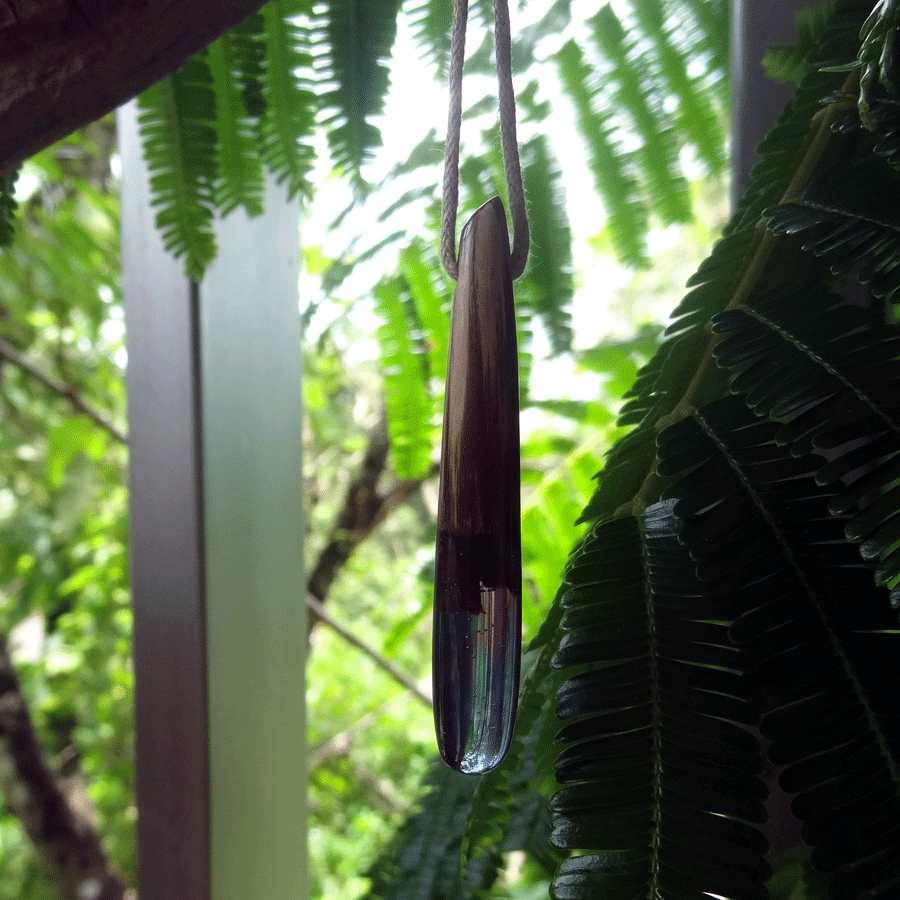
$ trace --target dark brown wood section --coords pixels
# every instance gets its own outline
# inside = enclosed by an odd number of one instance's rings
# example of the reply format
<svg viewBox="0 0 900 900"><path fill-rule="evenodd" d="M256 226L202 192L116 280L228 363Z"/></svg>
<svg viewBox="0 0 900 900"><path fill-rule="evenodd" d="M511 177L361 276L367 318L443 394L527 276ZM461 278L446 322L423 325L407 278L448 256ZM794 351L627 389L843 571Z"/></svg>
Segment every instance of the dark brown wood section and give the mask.
<svg viewBox="0 0 900 900"><path fill-rule="evenodd" d="M139 812L137 857L140 900L207 900L210 896L208 800L209 787L204 565L199 434L196 298L179 262L160 252L146 181L131 177L139 169L141 149L135 127L119 129L124 172L122 202L123 285L128 339L130 537L136 707L136 799Z"/></svg>
<svg viewBox="0 0 900 900"><path fill-rule="evenodd" d="M190 57L262 6L262 0L0 0L0 173L7 170L72 131L104 115L178 68Z"/></svg>

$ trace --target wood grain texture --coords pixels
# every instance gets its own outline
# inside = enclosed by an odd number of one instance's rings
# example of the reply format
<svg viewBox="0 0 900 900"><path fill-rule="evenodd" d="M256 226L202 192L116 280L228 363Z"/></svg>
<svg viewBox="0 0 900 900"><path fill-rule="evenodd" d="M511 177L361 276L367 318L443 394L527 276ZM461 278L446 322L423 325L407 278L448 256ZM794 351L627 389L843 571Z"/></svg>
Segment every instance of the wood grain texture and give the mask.
<svg viewBox="0 0 900 900"><path fill-rule="evenodd" d="M481 773L497 766L507 751L512 732L518 693L521 617L520 477L516 329L506 217L500 198L493 198L476 211L461 234L457 284L452 312L441 463L435 581L433 671L436 732L442 757L452 767L467 773Z"/></svg>
<svg viewBox="0 0 900 900"><path fill-rule="evenodd" d="M7 170L80 127L103 116L181 66L191 56L264 5L260 0L59 0L0 0L0 157L0 173Z"/></svg>

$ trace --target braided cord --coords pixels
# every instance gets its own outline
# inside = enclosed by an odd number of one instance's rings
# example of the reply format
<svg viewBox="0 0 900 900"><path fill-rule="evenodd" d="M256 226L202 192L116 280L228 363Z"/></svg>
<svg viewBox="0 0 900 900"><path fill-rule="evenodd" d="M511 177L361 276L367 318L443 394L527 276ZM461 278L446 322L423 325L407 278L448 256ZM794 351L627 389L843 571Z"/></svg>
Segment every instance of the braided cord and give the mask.
<svg viewBox="0 0 900 900"><path fill-rule="evenodd" d="M517 142L515 97L511 71L511 42L508 0L494 0L495 28L495 45L497 68L501 142L513 228L513 247L511 255L511 274L513 279L520 277L526 266L530 243L530 235ZM457 279L456 229L459 183L459 162L462 110L462 87L468 0L454 0L454 12L451 40L449 84L449 109L444 168L440 250L443 266L452 280Z"/></svg>

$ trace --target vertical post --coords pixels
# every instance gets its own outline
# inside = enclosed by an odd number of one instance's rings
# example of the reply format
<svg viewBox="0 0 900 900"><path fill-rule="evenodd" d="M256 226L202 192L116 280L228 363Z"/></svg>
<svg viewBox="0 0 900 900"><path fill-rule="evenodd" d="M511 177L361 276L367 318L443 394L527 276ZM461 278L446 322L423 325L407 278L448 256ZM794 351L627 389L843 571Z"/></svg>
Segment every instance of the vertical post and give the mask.
<svg viewBox="0 0 900 900"><path fill-rule="evenodd" d="M795 12L806 0L731 0L731 66L732 88L731 162L732 182L731 200L733 208L747 187L750 173L758 161L756 147L773 127L784 107L795 93L795 85L778 84L767 77L761 61L772 44L796 42Z"/></svg>
<svg viewBox="0 0 900 900"><path fill-rule="evenodd" d="M128 355L131 557L135 647L138 838L138 893L142 900L245 900L249 897L296 900L306 897L304 661L306 627L303 601L300 400L300 344L297 281L299 211L274 184L267 184L265 215L251 220L238 211L217 224L218 258L201 284L192 284L161 244L150 199L133 102L117 113L122 157L122 243Z"/></svg>

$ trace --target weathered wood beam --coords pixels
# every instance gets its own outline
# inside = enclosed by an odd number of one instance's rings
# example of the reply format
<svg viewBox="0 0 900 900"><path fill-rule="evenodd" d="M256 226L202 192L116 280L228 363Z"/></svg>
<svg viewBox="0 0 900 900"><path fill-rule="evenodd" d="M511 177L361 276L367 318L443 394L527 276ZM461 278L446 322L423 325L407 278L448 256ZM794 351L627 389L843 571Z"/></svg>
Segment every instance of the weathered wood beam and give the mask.
<svg viewBox="0 0 900 900"><path fill-rule="evenodd" d="M264 5L262 0L0 0L0 174L76 129L103 116L181 66L190 57Z"/></svg>

